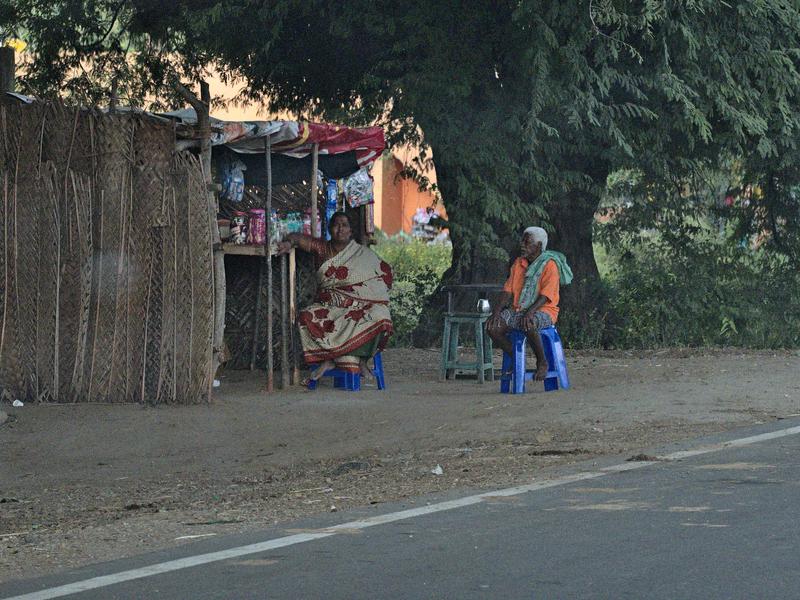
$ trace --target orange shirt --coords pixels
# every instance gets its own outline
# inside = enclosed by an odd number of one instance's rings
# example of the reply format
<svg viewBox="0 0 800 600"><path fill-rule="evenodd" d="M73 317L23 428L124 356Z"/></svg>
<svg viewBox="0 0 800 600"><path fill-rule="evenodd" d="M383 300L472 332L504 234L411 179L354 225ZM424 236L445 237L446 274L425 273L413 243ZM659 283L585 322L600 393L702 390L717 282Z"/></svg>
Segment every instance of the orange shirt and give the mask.
<svg viewBox="0 0 800 600"><path fill-rule="evenodd" d="M537 286L537 295L544 295L548 299L539 310L549 315L555 325L559 311L559 287L560 279L557 265L554 261L548 260L544 267ZM529 263L525 258L519 257L513 263L507 280L504 286L504 291L511 293L513 297L513 307L515 311L520 310L519 301Z"/></svg>

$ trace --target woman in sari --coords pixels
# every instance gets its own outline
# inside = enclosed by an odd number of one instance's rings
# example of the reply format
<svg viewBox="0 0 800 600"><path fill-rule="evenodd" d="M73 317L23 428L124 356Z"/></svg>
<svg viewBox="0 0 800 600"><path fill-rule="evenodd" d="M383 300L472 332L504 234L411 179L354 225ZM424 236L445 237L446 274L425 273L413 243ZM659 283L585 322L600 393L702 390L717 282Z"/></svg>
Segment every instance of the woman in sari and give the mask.
<svg viewBox="0 0 800 600"><path fill-rule="evenodd" d="M371 375L366 361L384 348L393 329L389 308L389 291L392 285L392 272L390 266L379 258L372 250L352 240L351 224L346 213L338 212L332 215L328 226L332 240L328 241L297 233L289 234L278 246L279 252L288 252L293 246L314 254L317 271L317 295L314 303L299 312L297 319L305 362L319 365L309 379L316 380L327 370L334 367L347 371Z"/></svg>

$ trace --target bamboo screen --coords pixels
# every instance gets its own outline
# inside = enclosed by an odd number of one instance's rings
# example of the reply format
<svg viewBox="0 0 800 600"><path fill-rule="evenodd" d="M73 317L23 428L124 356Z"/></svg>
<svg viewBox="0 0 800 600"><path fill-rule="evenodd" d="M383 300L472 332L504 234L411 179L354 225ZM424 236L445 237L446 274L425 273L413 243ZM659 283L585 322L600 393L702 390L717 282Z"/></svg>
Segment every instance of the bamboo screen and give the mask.
<svg viewBox="0 0 800 600"><path fill-rule="evenodd" d="M98 402L193 403L209 401L212 374L213 284L211 233L201 163L189 153L176 153L172 127L137 115L109 115L52 104L0 105L0 386L0 394L29 401L70 402Z"/></svg>

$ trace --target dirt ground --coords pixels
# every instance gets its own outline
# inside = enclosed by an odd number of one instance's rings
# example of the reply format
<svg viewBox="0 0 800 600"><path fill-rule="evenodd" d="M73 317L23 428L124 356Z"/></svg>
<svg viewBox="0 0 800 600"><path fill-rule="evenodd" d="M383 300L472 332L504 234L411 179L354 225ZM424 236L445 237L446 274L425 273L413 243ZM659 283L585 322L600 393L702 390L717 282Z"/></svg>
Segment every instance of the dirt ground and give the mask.
<svg viewBox="0 0 800 600"><path fill-rule="evenodd" d="M254 529L311 514L378 504L451 488L485 488L529 481L551 467L602 455L631 455L651 446L800 414L800 355L796 352L753 353L736 350L673 350L648 353L567 353L573 389L544 394L540 384L524 396L499 395L497 382L479 385L473 380L441 382L438 378L439 351L397 349L384 352L388 390L347 393L324 386L314 393L296 389L264 395L262 374L226 372L212 405L156 408L126 405L0 405L0 472L0 581L36 576L98 561L127 556L206 537ZM439 464L444 474L431 473Z"/></svg>

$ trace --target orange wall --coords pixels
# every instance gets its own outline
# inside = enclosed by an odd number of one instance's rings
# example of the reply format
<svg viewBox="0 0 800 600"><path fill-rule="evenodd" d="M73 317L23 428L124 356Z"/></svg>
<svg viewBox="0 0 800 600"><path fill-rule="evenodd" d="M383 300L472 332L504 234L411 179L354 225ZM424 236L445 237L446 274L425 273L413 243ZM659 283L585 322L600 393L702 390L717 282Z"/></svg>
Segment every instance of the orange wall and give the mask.
<svg viewBox="0 0 800 600"><path fill-rule="evenodd" d="M410 233L412 226L412 218L418 208L426 208L435 204L436 196L429 191L420 191L415 181L398 177L404 165L395 155L387 155L378 160L373 168L373 176L375 180L375 225L387 234L393 235L403 231ZM437 210L443 218L447 218L443 206L436 206Z"/></svg>

